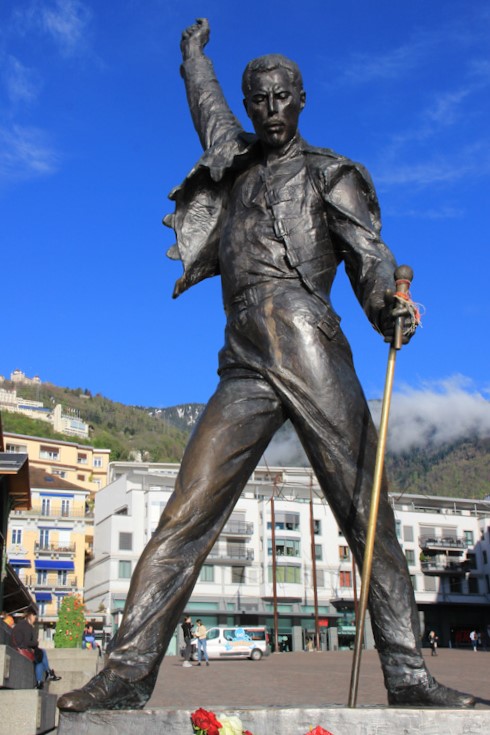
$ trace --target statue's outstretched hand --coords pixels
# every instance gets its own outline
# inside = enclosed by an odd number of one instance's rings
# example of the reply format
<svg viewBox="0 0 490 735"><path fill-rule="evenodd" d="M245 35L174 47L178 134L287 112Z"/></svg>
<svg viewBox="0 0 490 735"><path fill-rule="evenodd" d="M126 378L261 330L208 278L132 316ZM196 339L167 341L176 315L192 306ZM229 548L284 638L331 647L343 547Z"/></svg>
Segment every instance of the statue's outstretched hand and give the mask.
<svg viewBox="0 0 490 735"><path fill-rule="evenodd" d="M195 23L184 30L182 34L180 46L184 62L193 57L202 55L203 50L209 40L210 32L209 21L205 18L198 18Z"/></svg>

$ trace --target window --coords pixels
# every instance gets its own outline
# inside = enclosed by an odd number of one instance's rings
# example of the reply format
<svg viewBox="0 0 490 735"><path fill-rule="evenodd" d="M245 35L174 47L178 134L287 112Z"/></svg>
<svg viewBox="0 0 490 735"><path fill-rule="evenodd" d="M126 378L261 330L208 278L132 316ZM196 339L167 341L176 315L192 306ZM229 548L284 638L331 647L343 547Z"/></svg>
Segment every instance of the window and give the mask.
<svg viewBox="0 0 490 735"><path fill-rule="evenodd" d="M483 564L487 565L486 564L488 563L488 558L487 551L485 550L482 551Z"/></svg>
<svg viewBox="0 0 490 735"><path fill-rule="evenodd" d="M315 559L318 560L322 560L323 556L323 549L321 544L315 544Z"/></svg>
<svg viewBox="0 0 490 735"><path fill-rule="evenodd" d="M414 550L407 549L406 551L405 549L405 555L407 562L408 565L411 566L415 565L415 554Z"/></svg>
<svg viewBox="0 0 490 735"><path fill-rule="evenodd" d="M45 615L45 612L46 604L44 601L41 601L37 602L39 616L41 617Z"/></svg>
<svg viewBox="0 0 490 735"><path fill-rule="evenodd" d="M415 575L410 575L410 580L412 584L413 590L416 591L417 589L417 576Z"/></svg>
<svg viewBox="0 0 490 735"><path fill-rule="evenodd" d="M349 561L350 559L350 550L348 546L343 546L343 545L338 547L339 549L339 560L342 561Z"/></svg>
<svg viewBox="0 0 490 735"><path fill-rule="evenodd" d="M275 514L275 526L276 530L283 530L298 531L300 526L300 518L299 514L281 511L277 511ZM272 528L272 522L267 522L267 528L270 529Z"/></svg>
<svg viewBox="0 0 490 735"><path fill-rule="evenodd" d="M126 532L119 532L119 550L128 551L132 551L132 533Z"/></svg>
<svg viewBox="0 0 490 735"><path fill-rule="evenodd" d="M48 459L52 461L59 461L59 449L55 447L50 446L46 446L40 445L40 453L39 455L40 459Z"/></svg>
<svg viewBox="0 0 490 735"><path fill-rule="evenodd" d="M241 584L245 583L245 567L241 566L231 566L231 579L232 583Z"/></svg>
<svg viewBox="0 0 490 735"><path fill-rule="evenodd" d="M69 516L70 506L70 501L64 498L61 502L61 515L64 516Z"/></svg>
<svg viewBox="0 0 490 735"><path fill-rule="evenodd" d="M316 574L317 587L325 587L325 574L324 570L318 570L317 569Z"/></svg>
<svg viewBox="0 0 490 735"><path fill-rule="evenodd" d="M317 535L321 535L321 521L316 519L314 519L314 534Z"/></svg>
<svg viewBox="0 0 490 735"><path fill-rule="evenodd" d="M479 586L478 579L470 576L468 579L468 592L471 594L479 594Z"/></svg>
<svg viewBox="0 0 490 735"><path fill-rule="evenodd" d="M340 571L339 576L339 587L344 588L351 588L352 586L352 575L350 571Z"/></svg>
<svg viewBox="0 0 490 735"><path fill-rule="evenodd" d="M85 481L85 475L83 474L77 474L77 480L80 481Z"/></svg>
<svg viewBox="0 0 490 735"><path fill-rule="evenodd" d="M413 542L414 538L414 534L413 527L411 526L403 526L403 538L405 542Z"/></svg>
<svg viewBox="0 0 490 735"><path fill-rule="evenodd" d="M12 544L16 545L20 545L22 542L22 529L12 529Z"/></svg>
<svg viewBox="0 0 490 735"><path fill-rule="evenodd" d="M49 515L50 513L50 499L48 498L44 498L42 499L41 510L41 514L44 515Z"/></svg>
<svg viewBox="0 0 490 735"><path fill-rule="evenodd" d="M132 570L131 567L131 561L127 560L119 560L119 572L118 577L121 579L130 579Z"/></svg>
<svg viewBox="0 0 490 735"><path fill-rule="evenodd" d="M68 578L67 575L67 570L59 570L57 574L58 578L57 581L58 585L65 586L66 586Z"/></svg>
<svg viewBox="0 0 490 735"><path fill-rule="evenodd" d="M476 570L477 568L476 558L476 554L474 553L467 553L467 564L468 568L472 570Z"/></svg>
<svg viewBox="0 0 490 735"><path fill-rule="evenodd" d="M46 585L47 583L47 570L38 570L37 573L37 585Z"/></svg>
<svg viewBox="0 0 490 735"><path fill-rule="evenodd" d="M59 613L64 597L65 596L60 594L58 595L57 596L57 612Z"/></svg>
<svg viewBox="0 0 490 735"><path fill-rule="evenodd" d="M6 452L9 453L22 453L27 454L27 445L12 444L8 443L6 445Z"/></svg>
<svg viewBox="0 0 490 735"><path fill-rule="evenodd" d="M276 544L275 548L277 556L287 556L300 557L300 541L292 539L276 539ZM269 540L268 550L268 554L272 556L272 542L273 541Z"/></svg>
<svg viewBox="0 0 490 735"><path fill-rule="evenodd" d="M39 544L42 549L50 548L49 547L49 529L40 529L39 532Z"/></svg>
<svg viewBox="0 0 490 735"><path fill-rule="evenodd" d="M66 471L64 470L53 469L52 472L53 475L61 478L65 478L66 476Z"/></svg>
<svg viewBox="0 0 490 735"><path fill-rule="evenodd" d="M93 467L96 468L101 468L102 466L102 457L94 457L93 460Z"/></svg>
<svg viewBox="0 0 490 735"><path fill-rule="evenodd" d="M281 565L277 567L276 575L277 583L286 583L301 584L301 569L299 566L285 565ZM268 568L268 578L269 582L272 582L272 568L270 565Z"/></svg>
<svg viewBox="0 0 490 735"><path fill-rule="evenodd" d="M77 463L82 464L87 464L88 460L87 454L85 453L78 453L77 458Z"/></svg>
<svg viewBox="0 0 490 735"><path fill-rule="evenodd" d="M474 534L472 530L466 530L462 533L464 533L464 538L466 546L473 546L474 544Z"/></svg>
<svg viewBox="0 0 490 735"><path fill-rule="evenodd" d="M451 577L450 576L449 581L450 592L459 594L462 593L462 588L461 579L456 577Z"/></svg>
<svg viewBox="0 0 490 735"><path fill-rule="evenodd" d="M209 582L214 583L214 565L205 565L201 569L199 577L199 581L204 582Z"/></svg>
<svg viewBox="0 0 490 735"><path fill-rule="evenodd" d="M436 581L435 577L429 576L425 576L424 574L424 587L425 591L431 592L435 592L436 590Z"/></svg>
<svg viewBox="0 0 490 735"><path fill-rule="evenodd" d="M401 540L401 521L397 519L396 518L395 524L396 522L396 534L398 539Z"/></svg>

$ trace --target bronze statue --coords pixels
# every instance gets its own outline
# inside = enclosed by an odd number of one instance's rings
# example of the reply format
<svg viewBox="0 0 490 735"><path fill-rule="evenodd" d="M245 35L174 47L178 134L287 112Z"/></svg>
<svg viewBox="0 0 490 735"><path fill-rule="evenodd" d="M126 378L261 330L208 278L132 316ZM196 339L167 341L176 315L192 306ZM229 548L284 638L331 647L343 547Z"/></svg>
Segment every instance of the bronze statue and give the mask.
<svg viewBox="0 0 490 735"><path fill-rule="evenodd" d="M327 149L311 147L300 136L296 126L306 98L297 64L277 54L251 60L243 75L244 104L256 135L246 134L228 107L204 49L210 35L207 20L199 20L182 35L183 75L192 116L205 153L181 186L171 194L177 210L166 222L177 232L177 243L169 254L184 261L184 273L175 286L174 297L206 277L220 273L227 320L225 342L219 356L220 381L187 445L173 494L133 574L123 620L105 668L84 687L62 696L57 705L63 710L142 708L153 691L160 663L192 591L201 568L272 436L288 417L293 423L324 493L360 566L363 557L377 439L370 413L354 369L350 348L328 297L338 264L343 261L353 288L371 324L390 342L393 330L393 308L385 305L385 292L393 287L395 259L381 239L378 203L370 177L363 167ZM418 614L405 558L396 537L394 519L385 488L380 503L368 606L391 705L469 707L474 698L439 685L427 671L421 652Z"/></svg>

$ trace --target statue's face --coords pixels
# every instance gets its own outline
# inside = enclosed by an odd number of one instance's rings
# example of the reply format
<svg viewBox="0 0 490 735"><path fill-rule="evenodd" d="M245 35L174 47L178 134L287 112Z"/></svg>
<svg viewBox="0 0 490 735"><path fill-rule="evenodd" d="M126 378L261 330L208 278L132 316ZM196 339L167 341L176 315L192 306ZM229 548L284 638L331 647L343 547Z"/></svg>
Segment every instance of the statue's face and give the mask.
<svg viewBox="0 0 490 735"><path fill-rule="evenodd" d="M279 68L268 72L258 72L253 75L251 82L251 89L244 102L245 108L257 135L264 144L273 148L281 148L293 138L297 131L299 116L305 104L305 93L292 83L288 73L285 69Z"/></svg>

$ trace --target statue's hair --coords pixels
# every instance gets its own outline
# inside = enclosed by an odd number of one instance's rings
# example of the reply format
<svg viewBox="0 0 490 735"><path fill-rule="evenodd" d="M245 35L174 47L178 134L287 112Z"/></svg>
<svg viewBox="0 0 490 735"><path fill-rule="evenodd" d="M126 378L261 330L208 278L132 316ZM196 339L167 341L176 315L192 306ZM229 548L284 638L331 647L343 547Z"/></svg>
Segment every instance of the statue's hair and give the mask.
<svg viewBox="0 0 490 735"><path fill-rule="evenodd" d="M251 89L252 76L257 73L268 72L281 68L286 70L289 76L291 81L299 90L303 90L303 82L301 73L297 64L288 58L280 54L269 54L251 60L247 65L243 73L242 80L242 92L246 98Z"/></svg>

